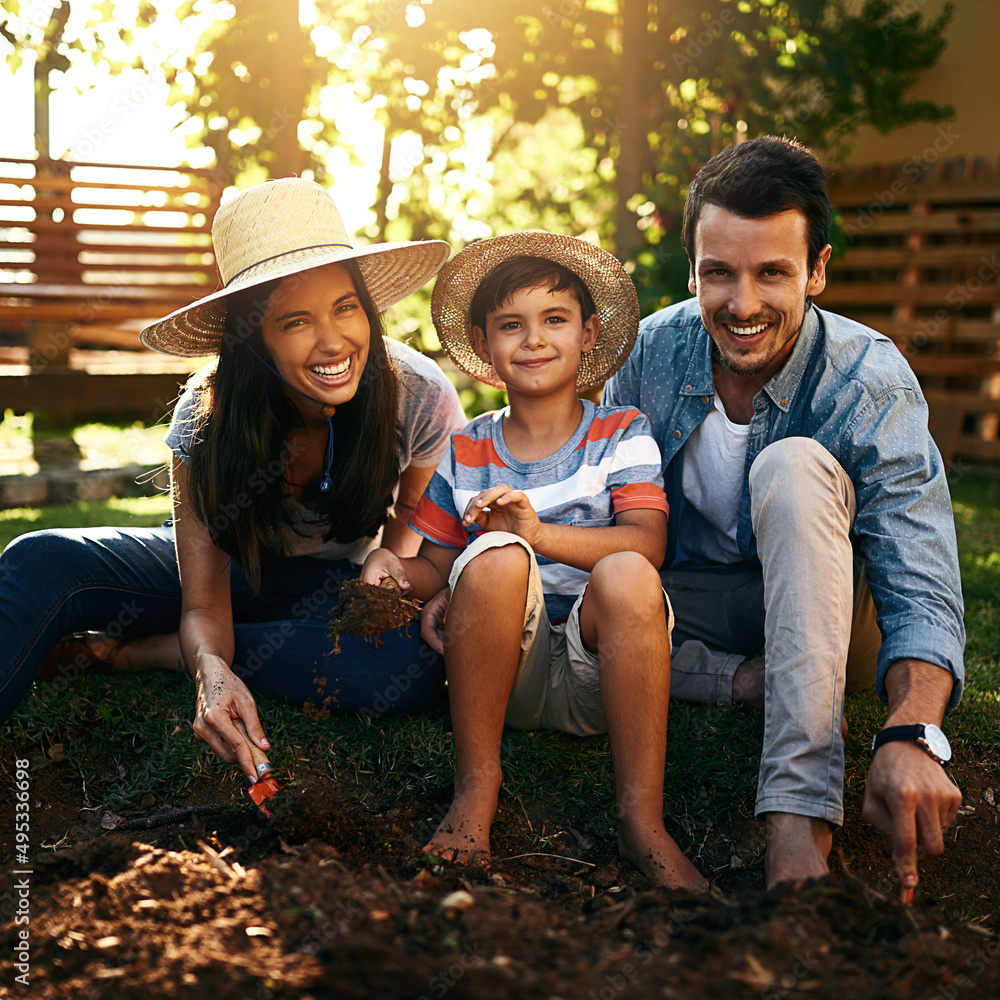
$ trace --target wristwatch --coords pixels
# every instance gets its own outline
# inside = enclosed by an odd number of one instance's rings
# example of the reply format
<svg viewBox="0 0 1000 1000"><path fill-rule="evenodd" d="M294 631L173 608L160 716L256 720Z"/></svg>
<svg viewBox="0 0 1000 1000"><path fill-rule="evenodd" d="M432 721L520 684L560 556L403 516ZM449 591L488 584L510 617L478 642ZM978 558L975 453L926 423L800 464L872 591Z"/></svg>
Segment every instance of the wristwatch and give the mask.
<svg viewBox="0 0 1000 1000"><path fill-rule="evenodd" d="M887 727L876 734L872 741L871 750L872 756L883 743L899 740L914 741L937 762L943 766L949 762L952 756L952 751L948 739L939 727L933 724L916 723L918 724Z"/></svg>

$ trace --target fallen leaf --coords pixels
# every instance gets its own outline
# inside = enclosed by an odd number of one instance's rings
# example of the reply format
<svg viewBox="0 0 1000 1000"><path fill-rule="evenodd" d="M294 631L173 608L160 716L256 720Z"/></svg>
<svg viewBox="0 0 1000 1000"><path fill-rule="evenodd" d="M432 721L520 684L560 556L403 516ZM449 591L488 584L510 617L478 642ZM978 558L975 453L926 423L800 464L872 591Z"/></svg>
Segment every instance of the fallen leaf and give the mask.
<svg viewBox="0 0 1000 1000"><path fill-rule="evenodd" d="M121 829L127 826L127 819L111 812L106 812L102 815L101 822L101 828L108 830Z"/></svg>

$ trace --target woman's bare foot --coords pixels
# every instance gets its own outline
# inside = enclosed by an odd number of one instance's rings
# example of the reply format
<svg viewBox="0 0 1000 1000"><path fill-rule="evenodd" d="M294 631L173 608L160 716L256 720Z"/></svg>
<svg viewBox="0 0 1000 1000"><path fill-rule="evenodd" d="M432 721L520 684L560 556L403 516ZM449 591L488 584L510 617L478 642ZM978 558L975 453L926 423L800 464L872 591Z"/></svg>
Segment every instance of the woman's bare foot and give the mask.
<svg viewBox="0 0 1000 1000"><path fill-rule="evenodd" d="M661 820L653 820L643 823L633 822L623 817L619 820L618 837L618 852L634 865L657 885L673 889L685 889L695 892L709 892L709 883L684 854L666 831Z"/></svg>
<svg viewBox="0 0 1000 1000"><path fill-rule="evenodd" d="M84 640L94 659L122 672L138 672L148 669L160 669L175 672L183 672L184 666L177 633L131 638L114 639L102 632L87 633Z"/></svg>
<svg viewBox="0 0 1000 1000"><path fill-rule="evenodd" d="M497 807L500 781L498 772L497 781L461 781L456 777L456 793L449 809L423 850L458 865L489 867L491 859L489 836L491 826Z"/></svg>

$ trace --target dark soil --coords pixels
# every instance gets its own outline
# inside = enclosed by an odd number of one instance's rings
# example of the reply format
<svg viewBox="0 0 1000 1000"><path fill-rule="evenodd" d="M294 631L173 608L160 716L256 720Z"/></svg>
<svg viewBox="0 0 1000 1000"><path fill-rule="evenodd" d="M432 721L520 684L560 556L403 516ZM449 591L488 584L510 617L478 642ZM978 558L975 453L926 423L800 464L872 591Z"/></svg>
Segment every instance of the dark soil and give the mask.
<svg viewBox="0 0 1000 1000"><path fill-rule="evenodd" d="M378 643L378 636L408 624L420 610L421 602L404 598L392 577L386 577L381 586L366 584L357 579L350 579L341 585L338 595L338 603L331 611L329 622L334 653L339 653L339 636L351 634L374 639Z"/></svg>
<svg viewBox="0 0 1000 1000"><path fill-rule="evenodd" d="M7 852L1 859L0 995L49 999L175 997L250 1000L359 997L585 998L828 998L949 1000L1000 996L1000 946L997 939L1000 880L1000 769L995 761L953 768L966 800L942 858L923 863L916 906L900 907L885 845L854 815L835 838L834 877L764 893L760 828L748 803L735 805L726 828L668 828L726 894L724 901L656 890L617 856L610 816L544 799L502 798L495 829L493 870L468 874L439 864L419 851L449 803L449 789L401 793L390 774L328 773L319 747L286 781L268 820L255 810L234 771L191 786L177 802L149 802L145 815L120 817L88 799L85 783L38 745L10 747L0 763L0 788L12 789L14 756L31 759L31 875ZM15 982L20 926L13 922L23 881L30 887L28 986ZM13 830L14 802L0 803L0 830ZM94 753L86 761L93 774L118 764ZM201 815L171 815L171 809L198 807Z"/></svg>

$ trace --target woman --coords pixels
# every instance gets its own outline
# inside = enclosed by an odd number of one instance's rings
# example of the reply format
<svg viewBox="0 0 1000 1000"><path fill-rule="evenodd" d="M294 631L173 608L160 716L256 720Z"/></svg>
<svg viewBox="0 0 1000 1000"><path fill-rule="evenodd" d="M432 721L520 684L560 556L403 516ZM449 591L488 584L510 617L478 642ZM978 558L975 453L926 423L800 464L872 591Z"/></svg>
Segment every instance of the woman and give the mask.
<svg viewBox="0 0 1000 1000"><path fill-rule="evenodd" d="M448 245L440 241L382 244L354 250L332 199L318 184L289 177L244 190L221 207L213 223L213 243L225 288L145 329L140 337L147 346L178 357L218 354L218 361L193 377L176 407L167 438L173 458L173 519L160 529L86 529L30 533L14 541L0 558L0 629L6 640L0 656L0 716L9 716L60 636L90 628L88 654L121 669L184 663L197 685L196 734L226 761L238 760L249 777L255 774L247 745L233 724L241 718L256 745L268 747L250 691L332 710L392 714L419 710L442 691L444 670L436 655L405 629L386 635L380 647L346 637L340 654L329 656L327 617L340 586L379 542L401 555L414 553L419 542L405 522L448 444L450 432L465 422L456 393L434 362L383 336L378 312L425 284L448 257Z"/></svg>

